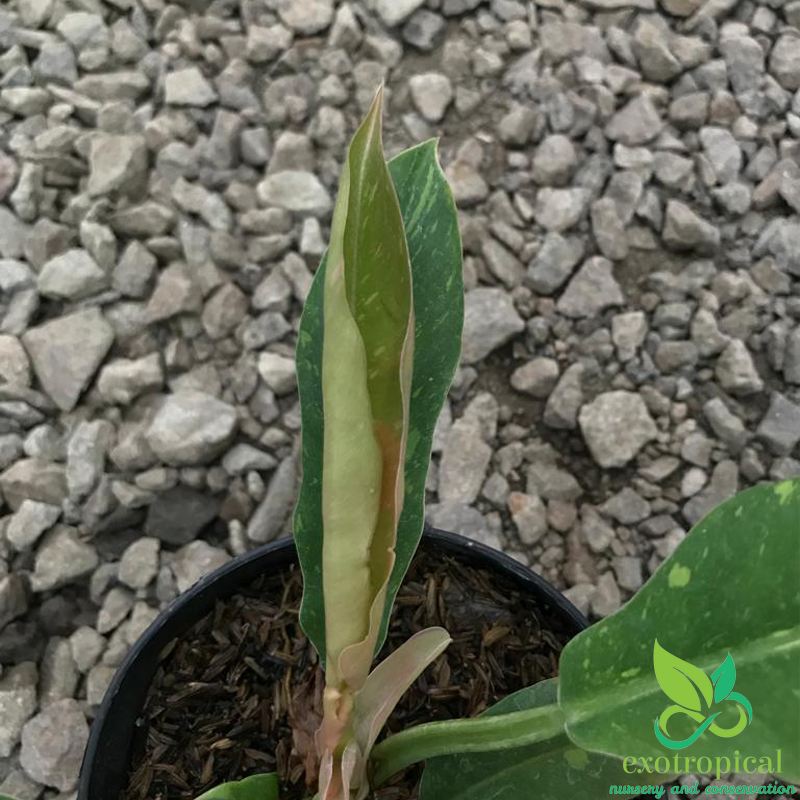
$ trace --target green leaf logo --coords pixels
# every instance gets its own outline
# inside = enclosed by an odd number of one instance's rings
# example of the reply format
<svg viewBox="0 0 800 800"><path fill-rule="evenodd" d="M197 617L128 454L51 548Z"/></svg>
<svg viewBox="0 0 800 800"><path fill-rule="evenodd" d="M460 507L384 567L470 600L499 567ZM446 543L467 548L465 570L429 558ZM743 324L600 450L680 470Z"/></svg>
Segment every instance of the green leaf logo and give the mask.
<svg viewBox="0 0 800 800"><path fill-rule="evenodd" d="M654 646L654 669L657 681L664 692L674 702L654 722L655 735L662 744L671 749L682 749L692 744L707 730L724 739L738 735L752 720L752 707L746 698L733 690L736 675L734 662L730 653L709 679L702 670L670 653L660 645L656 639ZM667 721L675 714L685 714L701 725L689 738L675 742L667 736ZM731 728L721 728L714 721L721 711L717 711L708 717L702 712L726 700L735 702L739 712L739 721Z"/></svg>
<svg viewBox="0 0 800 800"><path fill-rule="evenodd" d="M699 669L688 662L682 660L665 650L656 639L654 647L654 667L657 680L663 691L669 698L682 707L698 712L702 710L700 699L702 697L705 702L705 708L709 708L712 704L712 684L708 677Z"/></svg>
<svg viewBox="0 0 800 800"><path fill-rule="evenodd" d="M720 702L729 696L734 687L736 674L733 660L729 652L725 660L712 674L711 678L714 683L714 702Z"/></svg>

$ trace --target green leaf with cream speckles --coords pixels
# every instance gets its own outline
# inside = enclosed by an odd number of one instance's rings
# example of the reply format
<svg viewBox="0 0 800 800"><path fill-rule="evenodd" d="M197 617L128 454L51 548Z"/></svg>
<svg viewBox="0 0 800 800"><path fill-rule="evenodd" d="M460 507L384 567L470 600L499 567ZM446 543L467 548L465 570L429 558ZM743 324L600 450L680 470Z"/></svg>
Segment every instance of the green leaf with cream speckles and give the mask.
<svg viewBox="0 0 800 800"><path fill-rule="evenodd" d="M279 782L277 774L270 773L251 776L242 780L223 784L216 787L203 794L198 800L279 800ZM4 800L1 795L0 800Z"/></svg>
<svg viewBox="0 0 800 800"><path fill-rule="evenodd" d="M461 247L456 209L447 183L438 162L434 140L404 151L388 164L401 210L411 262L415 321L413 370L409 414L409 427L404 466L404 501L398 527L395 564L389 582L377 650L384 639L389 612L400 584L418 544L422 532L425 490L434 428L459 361L463 320L463 293ZM325 617L321 602L322 572L322 459L323 435L322 394L323 288L327 263L327 255L318 271L306 301L298 337L296 358L302 417L302 455L303 477L294 519L295 536L304 576L305 592L301 615L302 627L325 659Z"/></svg>
<svg viewBox="0 0 800 800"><path fill-rule="evenodd" d="M673 702L701 709L700 715L720 713L714 722L721 729L733 729L740 715L736 698L744 697L752 709L752 722L734 738L726 738L709 731L678 752L682 764L685 757L733 758L733 751L772 758L773 773L777 771L776 750L781 749L781 775L791 782L800 780L800 532L800 479L750 488L719 506L699 523L647 583L620 611L586 630L568 644L562 654L560 666L560 706L565 715L568 734L580 747L624 757L630 755L674 758L676 750L661 746L654 733L654 722ZM696 732L699 723L686 714L675 714L669 721L668 737L674 742L686 741ZM662 676L672 670L675 680L662 691L653 668L654 642L677 656L669 661L656 647L656 660L661 662ZM712 705L707 708L712 682L690 673L682 663L693 665L717 684ZM703 697L695 696L686 674Z"/></svg>
<svg viewBox="0 0 800 800"><path fill-rule="evenodd" d="M625 774L621 760L597 754L588 753L574 744L563 734L553 739L513 749L481 753L467 753L431 759L426 765L420 792L421 800L517 800L530 796L542 800L563 800L568 797L595 800L608 796L610 785L644 784L642 777ZM556 702L557 680L551 679L534 685L509 696L485 712L484 716L492 716L545 706Z"/></svg>

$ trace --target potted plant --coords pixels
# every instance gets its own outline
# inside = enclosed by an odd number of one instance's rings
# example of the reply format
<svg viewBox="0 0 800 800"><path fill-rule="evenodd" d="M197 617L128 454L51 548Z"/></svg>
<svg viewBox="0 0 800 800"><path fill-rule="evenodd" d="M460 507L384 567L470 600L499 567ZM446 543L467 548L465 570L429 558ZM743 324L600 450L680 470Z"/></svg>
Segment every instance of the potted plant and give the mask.
<svg viewBox="0 0 800 800"><path fill-rule="evenodd" d="M430 534L427 551L444 577L438 585L431 569L414 574L410 595L398 595L422 534L424 493L434 427L458 360L462 319L461 256L455 209L431 142L405 152L386 165L381 142L381 92L348 150L333 219L329 249L309 294L298 337L297 366L303 420L303 481L295 516L295 538L243 557L203 580L163 613L123 662L95 721L81 776L78 800L121 800L136 796L167 798L153 787L156 773L171 770L158 759L186 733L179 721L145 731L152 759L141 770L138 794L131 794L126 775L137 728L187 706L204 719L200 727L187 722L189 749L219 723L224 698L237 697L243 711L230 730L273 725L289 684L286 741L237 749L234 734L202 741L198 775L173 775L177 797L202 784L202 800L270 800L297 796L299 781L252 764L272 764L302 750L302 771L317 800L362 800L411 764L428 762L418 790L421 800L594 797L642 792L675 774L722 773L754 763L762 772L800 781L800 715L798 708L800 641L800 480L756 487L727 502L702 521L623 610L586 630L582 617L551 588L518 565L445 534ZM452 691L449 674L468 663L490 683L503 684L507 695L475 718L443 719L420 701L408 705L408 689L432 698L438 685ZM533 679L522 658L506 671L495 662L491 647L505 639L514 653L536 641L531 662L542 667ZM286 599L301 583L289 570L297 555L302 571L301 625L308 641L298 641ZM487 580L486 592L522 615L482 619L476 598ZM463 631L421 622L452 618L462 604L462 623L479 631L475 652L465 653ZM480 576L454 599L441 596L460 564ZM254 673L259 688L249 696L237 681L219 688L212 679L226 669L234 677ZM214 646L213 655L182 638L190 627ZM159 686L155 705L142 715L150 683ZM405 710L390 723L392 735L378 739L397 704ZM235 619L225 608L229 597L239 597ZM291 683L303 669L312 677L303 685ZM449 647L459 654L452 667L445 659ZM398 730L397 719L421 721ZM396 634L417 629L403 642Z"/></svg>

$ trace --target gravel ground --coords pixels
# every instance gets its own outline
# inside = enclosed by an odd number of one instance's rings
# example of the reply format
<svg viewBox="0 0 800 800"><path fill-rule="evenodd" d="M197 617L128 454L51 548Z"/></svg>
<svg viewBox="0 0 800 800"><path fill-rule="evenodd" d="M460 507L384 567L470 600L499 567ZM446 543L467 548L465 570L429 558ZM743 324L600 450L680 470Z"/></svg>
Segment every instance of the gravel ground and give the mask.
<svg viewBox="0 0 800 800"><path fill-rule="evenodd" d="M550 579L594 619L612 613L630 597L706 511L748 484L800 474L800 0L700 0L374 0L364 3L323 0L6 0L0 9L0 791L27 800L72 798L89 723L116 666L162 605L231 556L286 533L297 486L298 406L292 356L301 307L324 243L344 149L380 79L388 86L387 147L392 153L435 134L462 213L467 293L463 362L438 431L428 500L430 521L505 550Z"/></svg>

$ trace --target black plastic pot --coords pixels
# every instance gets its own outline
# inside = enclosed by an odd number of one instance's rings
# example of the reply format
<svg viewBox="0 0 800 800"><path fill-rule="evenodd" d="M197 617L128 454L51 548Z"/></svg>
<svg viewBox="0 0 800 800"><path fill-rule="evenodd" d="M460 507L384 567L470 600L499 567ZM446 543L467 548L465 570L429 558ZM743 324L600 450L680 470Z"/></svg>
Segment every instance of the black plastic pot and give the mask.
<svg viewBox="0 0 800 800"><path fill-rule="evenodd" d="M77 800L118 800L126 784L137 723L163 650L173 639L180 636L212 610L217 600L229 597L260 575L277 573L298 560L293 540L283 539L237 558L211 573L173 601L157 618L131 649L119 667L95 718L81 768ZM427 543L469 565L491 570L501 575L538 600L572 637L588 626L586 618L549 583L507 555L453 533L426 528L424 536Z"/></svg>

